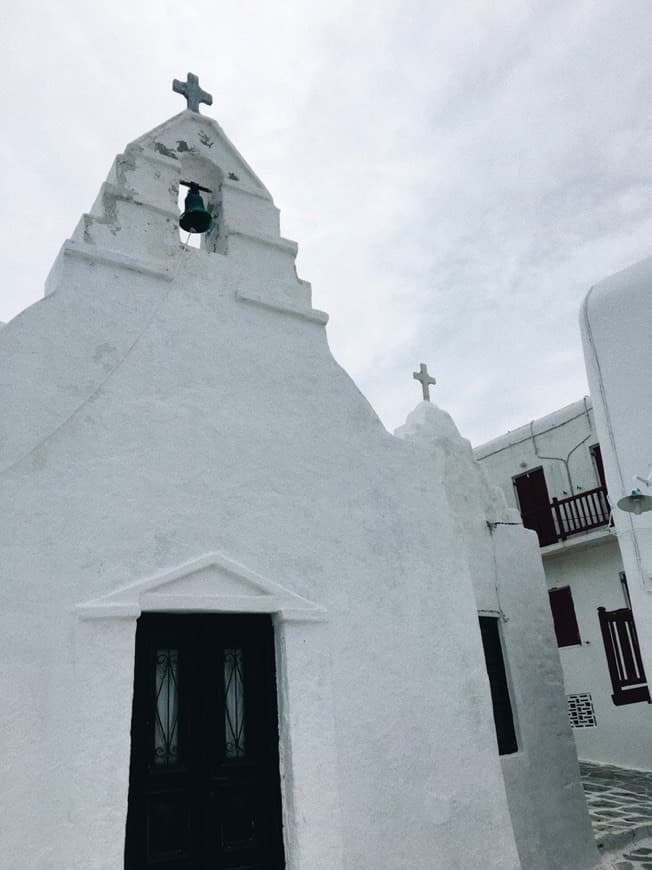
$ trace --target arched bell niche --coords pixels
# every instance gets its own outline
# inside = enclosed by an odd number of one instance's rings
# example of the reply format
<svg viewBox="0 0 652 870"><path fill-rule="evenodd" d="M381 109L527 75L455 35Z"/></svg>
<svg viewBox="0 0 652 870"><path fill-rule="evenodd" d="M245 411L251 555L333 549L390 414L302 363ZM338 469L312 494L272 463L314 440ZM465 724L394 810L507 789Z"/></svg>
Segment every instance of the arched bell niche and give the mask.
<svg viewBox="0 0 652 870"><path fill-rule="evenodd" d="M212 253L226 253L226 237L222 209L222 187L224 175L220 169L212 163L193 152L193 148L189 147L187 151L180 153L181 167L180 178L186 181L192 181L212 192L200 192L206 207L213 217L213 225L207 233L201 234L189 234L179 227L180 239L187 246ZM179 184L178 199L179 214L183 214L185 198L188 192L188 188Z"/></svg>

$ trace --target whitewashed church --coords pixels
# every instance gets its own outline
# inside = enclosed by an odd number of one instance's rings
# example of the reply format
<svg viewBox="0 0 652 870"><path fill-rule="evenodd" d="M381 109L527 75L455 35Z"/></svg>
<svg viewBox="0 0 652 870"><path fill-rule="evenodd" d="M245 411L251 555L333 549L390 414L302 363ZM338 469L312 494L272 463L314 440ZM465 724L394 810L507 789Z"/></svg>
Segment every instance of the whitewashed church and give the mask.
<svg viewBox="0 0 652 870"><path fill-rule="evenodd" d="M210 102L191 75L182 85L189 108L128 145L53 265L44 297L0 330L1 623L4 640L0 865L7 870L436 870L588 870L598 862L579 778L536 536L490 487L449 416L425 399L392 436L327 348L326 314L312 307L310 286L295 274L296 243L280 237L278 211L269 192L213 120L199 113L199 101ZM179 240L179 183L191 185L187 209L206 223L199 250Z"/></svg>

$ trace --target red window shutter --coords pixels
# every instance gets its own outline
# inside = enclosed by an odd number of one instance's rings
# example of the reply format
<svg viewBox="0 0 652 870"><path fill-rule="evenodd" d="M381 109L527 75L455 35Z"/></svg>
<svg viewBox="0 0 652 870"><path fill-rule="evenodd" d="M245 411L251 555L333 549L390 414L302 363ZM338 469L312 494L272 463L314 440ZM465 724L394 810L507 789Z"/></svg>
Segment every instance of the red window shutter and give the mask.
<svg viewBox="0 0 652 870"><path fill-rule="evenodd" d="M579 645L581 641L570 586L549 590L550 603L555 631L559 647Z"/></svg>

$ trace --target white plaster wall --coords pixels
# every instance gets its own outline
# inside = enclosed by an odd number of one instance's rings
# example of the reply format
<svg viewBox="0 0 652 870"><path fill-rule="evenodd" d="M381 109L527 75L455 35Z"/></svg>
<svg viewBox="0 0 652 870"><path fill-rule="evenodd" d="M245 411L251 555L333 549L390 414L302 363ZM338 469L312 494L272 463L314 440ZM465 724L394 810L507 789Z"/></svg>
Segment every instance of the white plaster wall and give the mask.
<svg viewBox="0 0 652 870"><path fill-rule="evenodd" d="M425 401L409 416L406 425L395 434L411 440L435 454L443 464L446 489L459 541L468 561L479 612L499 615L519 750L501 759L508 800L522 867L543 870L577 870L593 866L597 859L580 779L576 753L568 721L562 677L536 534L523 528L518 513L507 507L500 491L490 486L479 463L474 460L469 442L461 438L449 415Z"/></svg>
<svg viewBox="0 0 652 870"><path fill-rule="evenodd" d="M326 624L277 625L285 834L289 870L379 870L483 867L510 870L519 866L495 743L469 562L459 544L444 491L441 463L387 434L365 399L329 354L322 313L310 309L309 285L296 279L293 244L271 236L277 214L268 193L211 120L185 113L132 145L116 162L106 189L63 249L50 278L47 297L7 324L0 337L1 604L0 613L6 644L2 713L4 756L0 850L7 867L33 870L113 870L121 865L127 797L135 611L97 621L81 619L76 607L216 550L327 611ZM230 201L258 211L250 235L241 233L238 213L221 215L221 253L181 252L174 220L178 178L198 165L219 182L233 172L242 188Z"/></svg>
<svg viewBox="0 0 652 870"><path fill-rule="evenodd" d="M614 504L639 484L633 479L635 475L647 476L652 468L652 416L649 411L649 392L652 375L650 347L652 260L647 259L599 283L589 291L582 306L580 321L587 373L603 455L608 488ZM646 673L652 675L652 511L638 516L614 509L614 519L630 592Z"/></svg>
<svg viewBox="0 0 652 870"><path fill-rule="evenodd" d="M492 483L501 487L510 506L518 507L513 478L537 467L543 468L550 498L561 498L597 487L600 483L588 448L599 441L593 418L591 400L587 397L546 415L475 448L474 455L481 463Z"/></svg>
<svg viewBox="0 0 652 870"><path fill-rule="evenodd" d="M615 536L601 539L595 546L584 549L574 548L548 557L544 561L548 588L570 586L574 603L582 645L560 648L566 694L591 692L597 723L597 727L573 729L580 759L642 769L652 769L652 705L644 702L616 707L611 698L612 690L598 617L597 608L602 606L610 610L627 606L619 578L622 562Z"/></svg>

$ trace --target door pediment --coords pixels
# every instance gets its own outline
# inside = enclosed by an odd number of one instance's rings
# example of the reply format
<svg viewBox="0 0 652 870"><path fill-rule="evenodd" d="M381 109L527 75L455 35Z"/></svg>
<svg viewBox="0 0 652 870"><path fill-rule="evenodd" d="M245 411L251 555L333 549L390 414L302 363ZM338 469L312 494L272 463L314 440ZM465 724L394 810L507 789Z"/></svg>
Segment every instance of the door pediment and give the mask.
<svg viewBox="0 0 652 870"><path fill-rule="evenodd" d="M312 602L221 554L212 552L159 574L141 579L98 598L76 605L76 613L81 619L137 618L141 612L204 612L277 613L284 621L323 621L326 617L325 610Z"/></svg>

